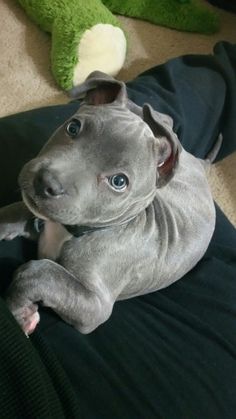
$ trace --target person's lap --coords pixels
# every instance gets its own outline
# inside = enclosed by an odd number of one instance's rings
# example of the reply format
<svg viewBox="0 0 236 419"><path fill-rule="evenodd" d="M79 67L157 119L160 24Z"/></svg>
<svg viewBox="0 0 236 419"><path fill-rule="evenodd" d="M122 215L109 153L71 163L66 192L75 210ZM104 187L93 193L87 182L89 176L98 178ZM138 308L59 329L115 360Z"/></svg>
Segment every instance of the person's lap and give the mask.
<svg viewBox="0 0 236 419"><path fill-rule="evenodd" d="M178 282L164 290L141 297L116 303L111 318L90 335L84 336L67 325L49 310L41 309L41 322L37 333L43 336L54 350L68 374L77 394L85 418L136 417L175 418L234 418L236 409L236 339L235 332L236 310L235 306L236 290L236 231L218 208L216 229L207 253L194 269ZM236 60L236 46L217 46L217 55L213 57L186 57L177 59L148 71L128 84L129 97L140 105L148 101L155 109L173 116L176 131L184 147L198 157L204 158L221 131L224 139L220 157L224 157L236 148L236 138L231 135L236 129L235 109L236 105L236 77L232 70ZM0 168L0 190L1 206L20 198L16 183L17 175L23 163L35 155L56 127L76 111L79 103L75 103L38 110L12 117L4 118L0 123L0 155L4 156ZM18 265L35 256L35 247L20 238L10 243L0 242L0 274L5 283L10 280L13 271Z"/></svg>

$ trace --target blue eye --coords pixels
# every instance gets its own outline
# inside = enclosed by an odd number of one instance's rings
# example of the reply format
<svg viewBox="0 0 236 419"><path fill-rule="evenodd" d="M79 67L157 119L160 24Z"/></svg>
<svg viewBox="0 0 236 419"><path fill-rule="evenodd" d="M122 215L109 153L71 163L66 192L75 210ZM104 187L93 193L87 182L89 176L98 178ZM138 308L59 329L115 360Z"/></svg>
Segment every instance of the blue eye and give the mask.
<svg viewBox="0 0 236 419"><path fill-rule="evenodd" d="M125 190L129 183L127 176L121 173L113 175L108 178L110 184L113 188L114 189L118 191L122 191Z"/></svg>
<svg viewBox="0 0 236 419"><path fill-rule="evenodd" d="M80 131L81 126L81 122L80 121L76 119L72 119L67 123L66 128L65 128L68 135L72 138L76 138L78 135Z"/></svg>

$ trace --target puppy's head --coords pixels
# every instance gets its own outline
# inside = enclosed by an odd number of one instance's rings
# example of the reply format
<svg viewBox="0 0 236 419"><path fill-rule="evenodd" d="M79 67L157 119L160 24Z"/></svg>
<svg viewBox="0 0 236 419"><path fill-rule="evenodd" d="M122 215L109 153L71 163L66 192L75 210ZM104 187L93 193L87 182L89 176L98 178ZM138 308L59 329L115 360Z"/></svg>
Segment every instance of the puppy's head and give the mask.
<svg viewBox="0 0 236 419"><path fill-rule="evenodd" d="M95 226L112 225L124 222L133 217L148 206L155 196L156 188L163 187L172 177L178 161L179 144L170 124L170 119L156 112L148 105L144 105L140 115L136 114L130 106L127 96L125 84L114 79L102 73L96 72L91 74L83 85L76 89L77 97L83 95L84 99L78 111L55 132L41 151L39 155L24 166L19 177L19 181L24 201L34 214L42 218L48 219L70 225L86 225Z"/></svg>

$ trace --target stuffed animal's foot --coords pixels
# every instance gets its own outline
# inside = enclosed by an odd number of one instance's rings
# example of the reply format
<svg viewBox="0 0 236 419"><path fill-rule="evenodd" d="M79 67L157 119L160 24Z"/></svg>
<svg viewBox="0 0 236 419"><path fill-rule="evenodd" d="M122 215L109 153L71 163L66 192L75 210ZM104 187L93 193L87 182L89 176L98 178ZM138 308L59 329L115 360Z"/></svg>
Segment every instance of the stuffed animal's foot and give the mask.
<svg viewBox="0 0 236 419"><path fill-rule="evenodd" d="M101 23L90 26L90 28L75 34L73 31L62 31L62 23L58 20L54 26L53 33L52 64L52 70L59 85L68 91L75 86L82 83L92 71L99 70L113 76L117 74L122 67L125 60L126 52L126 39L123 31L117 25L108 23Z"/></svg>
<svg viewBox="0 0 236 419"><path fill-rule="evenodd" d="M108 74L114 76L118 73L124 64L126 53L126 37L121 29L110 24L97 24L85 31L78 46L78 62L74 69L73 80L73 85L81 84L92 71L99 70Z"/></svg>

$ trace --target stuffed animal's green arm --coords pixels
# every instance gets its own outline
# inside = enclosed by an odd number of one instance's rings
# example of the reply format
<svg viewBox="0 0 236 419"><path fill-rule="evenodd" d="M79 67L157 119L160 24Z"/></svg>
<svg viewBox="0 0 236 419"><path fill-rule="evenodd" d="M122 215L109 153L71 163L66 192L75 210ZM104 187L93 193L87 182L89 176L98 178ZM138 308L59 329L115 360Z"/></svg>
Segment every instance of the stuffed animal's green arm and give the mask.
<svg viewBox="0 0 236 419"><path fill-rule="evenodd" d="M126 54L126 39L124 33L120 28L119 22L113 14L104 6L100 0L19 0L19 2L32 20L37 23L43 30L52 33L52 46L51 59L52 71L58 84L67 90L84 81L88 74L96 69L115 75L123 65Z"/></svg>
<svg viewBox="0 0 236 419"><path fill-rule="evenodd" d="M180 30L210 34L219 30L219 18L217 14L202 4L199 0L122 0L102 0L104 5L112 12L131 17L133 17L149 21L156 24Z"/></svg>

